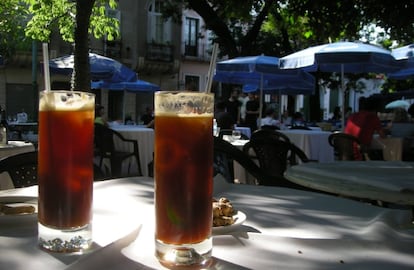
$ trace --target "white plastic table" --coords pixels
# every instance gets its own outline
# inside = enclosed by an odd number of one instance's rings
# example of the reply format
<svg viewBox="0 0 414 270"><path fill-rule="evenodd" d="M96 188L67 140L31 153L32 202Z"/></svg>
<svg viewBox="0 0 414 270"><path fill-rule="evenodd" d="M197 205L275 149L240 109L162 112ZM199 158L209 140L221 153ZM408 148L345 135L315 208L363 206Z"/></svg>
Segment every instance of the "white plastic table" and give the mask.
<svg viewBox="0 0 414 270"><path fill-rule="evenodd" d="M379 269L412 269L414 262L413 250L414 242L414 231L400 226L411 218L411 211L381 208L347 199L315 193L276 187L229 184L219 177L215 181L214 191L215 197L226 197L232 201L234 207L246 214L247 218L243 224L225 233L217 233L213 235L213 252L214 266L210 269ZM74 269L78 270L89 269L164 269L154 257L154 180L145 176L104 181L94 183L93 230L94 245L89 253L81 255L48 254L37 247L37 230L36 217L28 218L19 217L8 219L0 218L0 260L3 269ZM4 191L0 191L0 197L25 195L30 196L37 196L37 186L27 188Z"/></svg>
<svg viewBox="0 0 414 270"><path fill-rule="evenodd" d="M414 162L390 161L339 161L331 163L314 163L312 162L289 167L285 173L285 177L291 181L303 186L340 195L349 196L359 198L375 200L404 205L414 205Z"/></svg>

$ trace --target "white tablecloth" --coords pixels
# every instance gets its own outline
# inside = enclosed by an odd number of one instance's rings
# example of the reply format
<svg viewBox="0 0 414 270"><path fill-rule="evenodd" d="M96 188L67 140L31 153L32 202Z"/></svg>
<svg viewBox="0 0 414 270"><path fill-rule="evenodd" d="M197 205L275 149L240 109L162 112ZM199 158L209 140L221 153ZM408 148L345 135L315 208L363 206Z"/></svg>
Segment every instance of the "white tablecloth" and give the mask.
<svg viewBox="0 0 414 270"><path fill-rule="evenodd" d="M20 141L9 141L7 145L1 145L0 148L0 159L5 157L22 153L27 152L34 151L35 149L34 145L32 143ZM1 173L0 176L0 190L5 189L13 188L14 186L8 174L9 173Z"/></svg>
<svg viewBox="0 0 414 270"><path fill-rule="evenodd" d="M414 242L414 231L405 227L411 216L411 211L381 208L341 198L294 190L272 187L226 184L223 180L215 179L215 197L225 196L230 199L235 207L247 215L247 219L243 225L224 235L213 235L213 255L215 262L213 269L412 269L414 262L413 250ZM75 255L49 254L38 249L36 245L36 219L31 220L19 218L0 223L0 260L2 269L79 269L163 269L154 256L154 231L153 180L147 177L119 179L95 183L94 196L93 236L95 245L89 254ZM0 192L0 196L23 195L37 195L36 187L26 188ZM120 238L117 242L109 244Z"/></svg>
<svg viewBox="0 0 414 270"><path fill-rule="evenodd" d="M295 129L293 130L279 130L283 133L288 136L290 140L306 154L308 158L312 160L316 160L321 163L334 161L334 154L333 147L329 145L328 138L331 132L322 131L314 130L305 130Z"/></svg>
<svg viewBox="0 0 414 270"><path fill-rule="evenodd" d="M249 174L245 168L240 165L237 161L234 161L233 164L234 176L236 184L237 183L254 185L256 184L256 180L253 176ZM244 145L250 140L234 140L236 141L231 141L231 144L241 150L243 150ZM257 163L258 164L257 160L253 160Z"/></svg>
<svg viewBox="0 0 414 270"><path fill-rule="evenodd" d="M138 142L139 153L142 172L144 176L149 176L148 167L148 163L153 160L154 144L154 130L143 126L125 125L116 125L111 127L113 129L117 131L123 135L127 139L132 139ZM136 163L134 158L132 158L123 164L122 173L126 176L128 166L128 162L131 162L131 166L132 170L130 173L132 174L136 173ZM117 148L122 149L126 147L131 146L130 144L123 144L119 141L116 145ZM131 151L134 149L125 149Z"/></svg>

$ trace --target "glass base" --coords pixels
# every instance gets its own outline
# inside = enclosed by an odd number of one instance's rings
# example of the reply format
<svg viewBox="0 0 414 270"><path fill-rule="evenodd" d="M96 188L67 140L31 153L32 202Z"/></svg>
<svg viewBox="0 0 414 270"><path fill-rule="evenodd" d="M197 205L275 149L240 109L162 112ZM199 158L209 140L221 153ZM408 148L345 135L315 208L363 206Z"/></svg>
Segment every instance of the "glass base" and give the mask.
<svg viewBox="0 0 414 270"><path fill-rule="evenodd" d="M160 262L162 264L167 267L187 266L191 267L196 266L200 266L204 267L208 266L211 262L212 246L212 238L210 237L205 240L199 243L192 244L188 244L176 245L163 243L162 241L156 239L156 256Z"/></svg>
<svg viewBox="0 0 414 270"><path fill-rule="evenodd" d="M90 247L92 243L92 225L88 224L82 227L73 229L63 230L52 228L47 227L39 223L38 224L38 236L39 244L40 248L48 251L62 253L82 253Z"/></svg>

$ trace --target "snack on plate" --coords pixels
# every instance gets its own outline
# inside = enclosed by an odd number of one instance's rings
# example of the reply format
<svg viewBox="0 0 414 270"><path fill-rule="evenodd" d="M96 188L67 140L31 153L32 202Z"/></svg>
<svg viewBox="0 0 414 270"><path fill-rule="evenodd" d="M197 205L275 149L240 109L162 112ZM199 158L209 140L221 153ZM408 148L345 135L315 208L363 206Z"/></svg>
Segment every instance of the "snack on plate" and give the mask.
<svg viewBox="0 0 414 270"><path fill-rule="evenodd" d="M232 225L235 221L233 216L238 212L233 208L233 207L230 201L226 198L223 197L218 200L214 199L213 200L213 227Z"/></svg>
<svg viewBox="0 0 414 270"><path fill-rule="evenodd" d="M4 204L0 204L0 214L9 215L29 214L33 214L35 211L35 207L33 206L28 205L26 206L18 206L12 207Z"/></svg>

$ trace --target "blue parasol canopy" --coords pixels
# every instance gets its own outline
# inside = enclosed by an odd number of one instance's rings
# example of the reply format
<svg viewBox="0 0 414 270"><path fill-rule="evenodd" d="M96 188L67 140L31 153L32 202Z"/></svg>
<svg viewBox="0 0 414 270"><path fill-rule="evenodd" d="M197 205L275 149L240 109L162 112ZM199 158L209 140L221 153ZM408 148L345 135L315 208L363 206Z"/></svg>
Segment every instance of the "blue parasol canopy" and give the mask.
<svg viewBox="0 0 414 270"><path fill-rule="evenodd" d="M283 70L279 68L279 58L275 57L261 55L259 56L251 56L239 57L218 62L216 65L214 80L218 82L249 85L256 87L262 94L265 89L269 91L275 90L284 91L284 94L312 94L315 86L315 81L313 76L302 70ZM261 93L260 98L260 111L259 120L261 117L263 103Z"/></svg>
<svg viewBox="0 0 414 270"><path fill-rule="evenodd" d="M398 71L391 73L387 74L388 78L392 79L403 80L407 79L412 78L414 77L414 44L410 44L410 45L405 46L395 49L392 50L392 54L397 60L401 65L401 69Z"/></svg>
<svg viewBox="0 0 414 270"><path fill-rule="evenodd" d="M137 80L130 82L114 82L114 83L103 81L91 81L91 89L107 89L113 91L124 91L122 114L122 118L125 119L125 113L126 101L125 92L136 93L151 93L160 90L159 86L146 81L141 80Z"/></svg>
<svg viewBox="0 0 414 270"><path fill-rule="evenodd" d="M341 76L341 86L343 94L345 88L344 77L344 73L365 73L370 72L381 73L394 72L400 69L400 65L389 50L373 45L355 42L335 42L311 47L280 58L280 67L284 69L302 69L311 72L319 71L326 72L340 72ZM345 104L342 104L342 127L344 127L344 118Z"/></svg>
<svg viewBox="0 0 414 270"><path fill-rule="evenodd" d="M95 81L91 82L91 88L94 89L105 89L122 91L133 92L154 92L160 90L159 86L146 81L140 80L135 80L137 81L129 82L121 82L113 83L102 81Z"/></svg>
<svg viewBox="0 0 414 270"><path fill-rule="evenodd" d="M301 68L307 71L313 72L317 71L328 72L361 73L373 72L380 73L392 72L400 69L400 66L390 51L375 45L355 42L335 42L311 47L291 54L280 59L280 68L285 69L290 69Z"/></svg>
<svg viewBox="0 0 414 270"><path fill-rule="evenodd" d="M281 88L286 84L303 80L307 83L313 84L314 82L313 76L301 70L283 70L279 68L279 58L275 57L259 55L261 56L253 56L239 57L219 62L216 65L214 80L219 81L224 83L243 84L249 83L256 84L267 81L273 84L279 84Z"/></svg>
<svg viewBox="0 0 414 270"><path fill-rule="evenodd" d="M98 80L104 80L110 82L124 82L133 81L137 80L136 72L119 62L113 59L93 53L89 53L89 59L91 71L91 79L95 81ZM74 55L68 55L60 57L49 60L49 64L50 72L56 74L69 75L73 72L74 64Z"/></svg>

